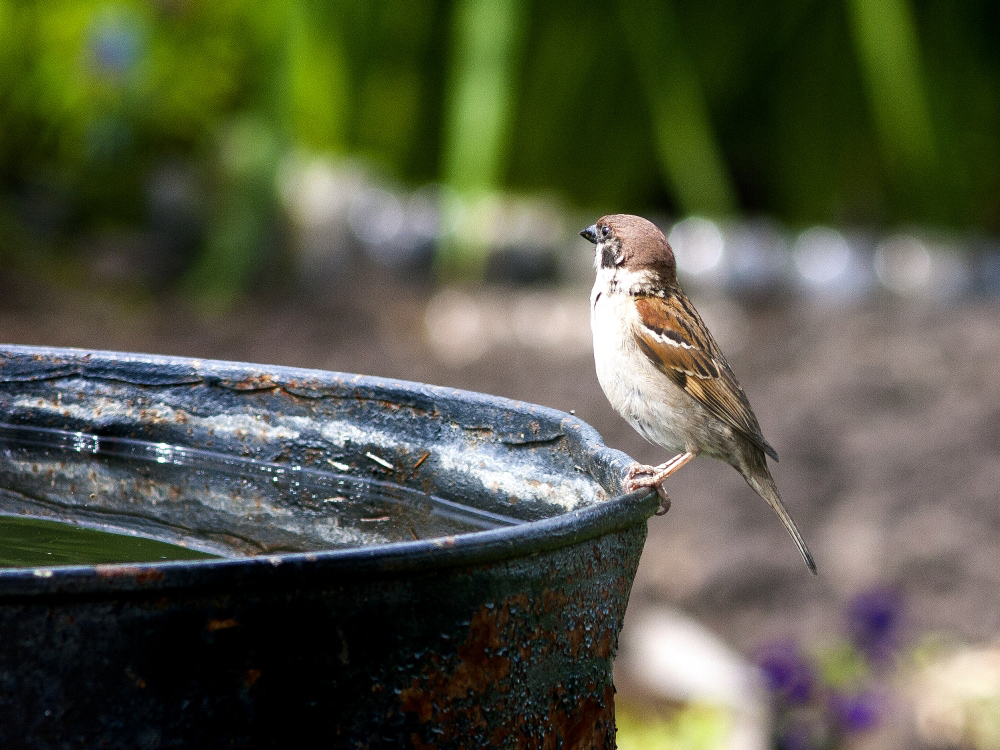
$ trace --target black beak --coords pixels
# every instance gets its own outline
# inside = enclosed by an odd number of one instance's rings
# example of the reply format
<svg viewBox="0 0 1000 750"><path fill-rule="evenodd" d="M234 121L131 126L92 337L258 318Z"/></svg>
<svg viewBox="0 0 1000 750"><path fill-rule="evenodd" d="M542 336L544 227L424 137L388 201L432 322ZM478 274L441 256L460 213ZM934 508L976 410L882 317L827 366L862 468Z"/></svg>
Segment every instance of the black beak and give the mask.
<svg viewBox="0 0 1000 750"><path fill-rule="evenodd" d="M594 224L581 231L579 234L584 238L593 244L597 244L598 240L598 234L596 224Z"/></svg>

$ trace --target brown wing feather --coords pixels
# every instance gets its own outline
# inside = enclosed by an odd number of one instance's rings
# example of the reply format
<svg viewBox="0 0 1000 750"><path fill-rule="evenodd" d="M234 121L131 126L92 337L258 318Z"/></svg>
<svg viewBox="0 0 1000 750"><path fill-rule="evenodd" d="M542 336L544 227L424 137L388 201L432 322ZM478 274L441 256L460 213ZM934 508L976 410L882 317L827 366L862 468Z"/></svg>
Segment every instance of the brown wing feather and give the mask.
<svg viewBox="0 0 1000 750"><path fill-rule="evenodd" d="M663 373L716 417L748 438L776 461L778 455L763 437L757 420L743 391L707 328L690 302L680 291L664 296L644 296L635 298L635 304L641 323L636 333L640 348Z"/></svg>

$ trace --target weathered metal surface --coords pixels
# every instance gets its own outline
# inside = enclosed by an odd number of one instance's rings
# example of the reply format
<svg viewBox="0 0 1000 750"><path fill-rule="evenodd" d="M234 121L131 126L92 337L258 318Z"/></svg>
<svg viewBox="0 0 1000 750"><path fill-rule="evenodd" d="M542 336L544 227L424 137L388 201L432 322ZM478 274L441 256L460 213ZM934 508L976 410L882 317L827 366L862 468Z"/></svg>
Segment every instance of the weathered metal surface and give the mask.
<svg viewBox="0 0 1000 750"><path fill-rule="evenodd" d="M226 554L225 560L0 570L0 747L291 747L320 742L332 747L614 747L612 659L630 587L656 498L648 493L621 496L620 478L628 457L605 447L591 428L566 414L527 404L423 385L317 371L110 353L0 347L0 513L24 513L141 533Z"/></svg>

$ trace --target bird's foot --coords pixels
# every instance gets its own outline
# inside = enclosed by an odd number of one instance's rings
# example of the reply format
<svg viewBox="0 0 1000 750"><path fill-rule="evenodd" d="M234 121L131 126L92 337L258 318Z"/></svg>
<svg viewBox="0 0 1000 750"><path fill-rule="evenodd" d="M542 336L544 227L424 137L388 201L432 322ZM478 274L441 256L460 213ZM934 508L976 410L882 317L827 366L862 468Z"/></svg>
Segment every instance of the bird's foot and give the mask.
<svg viewBox="0 0 1000 750"><path fill-rule="evenodd" d="M663 515L670 509L671 501L664 488L662 479L657 480L657 475L663 467L642 465L638 463L633 463L626 472L626 489L630 492L646 487L655 489L660 499L661 507L655 513L659 516Z"/></svg>
<svg viewBox="0 0 1000 750"><path fill-rule="evenodd" d="M626 472L625 481L626 489L630 492L646 487L655 489L661 501L661 507L655 515L663 515L670 509L671 501L663 486L666 479L696 456L694 452L688 451L674 457L661 465L655 466L643 465L636 462L629 466Z"/></svg>
<svg viewBox="0 0 1000 750"><path fill-rule="evenodd" d="M653 476L660 467L639 464L638 462L634 462L628 468L626 472L625 479L627 489L631 492L643 487L650 487L654 485L646 480L636 479L642 475L646 475Z"/></svg>
<svg viewBox="0 0 1000 750"><path fill-rule="evenodd" d="M634 491L642 487L657 487L683 466L695 457L695 453L689 451L678 455L658 466L643 465L636 462L630 465L626 472L626 486L629 491Z"/></svg>

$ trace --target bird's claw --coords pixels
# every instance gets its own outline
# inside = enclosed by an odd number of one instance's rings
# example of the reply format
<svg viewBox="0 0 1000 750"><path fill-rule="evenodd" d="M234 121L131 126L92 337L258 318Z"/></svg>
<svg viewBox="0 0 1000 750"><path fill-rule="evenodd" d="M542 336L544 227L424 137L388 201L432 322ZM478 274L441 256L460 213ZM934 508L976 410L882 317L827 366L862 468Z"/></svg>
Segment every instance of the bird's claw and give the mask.
<svg viewBox="0 0 1000 750"><path fill-rule="evenodd" d="M671 506L671 501L665 492L661 492L658 490L661 502L660 508L656 511L654 515L659 516L665 515L669 510Z"/></svg>
<svg viewBox="0 0 1000 750"><path fill-rule="evenodd" d="M628 491L633 492L643 488L651 488L655 489L660 500L660 507L654 515L661 516L666 514L671 506L671 501L664 488L663 480L658 480L656 475L658 468L637 463L633 463L627 470L625 478Z"/></svg>
<svg viewBox="0 0 1000 750"><path fill-rule="evenodd" d="M663 483L655 485L655 489L660 500L660 508L655 513L656 516L663 516L668 512L671 506L671 500L665 491L664 484Z"/></svg>

